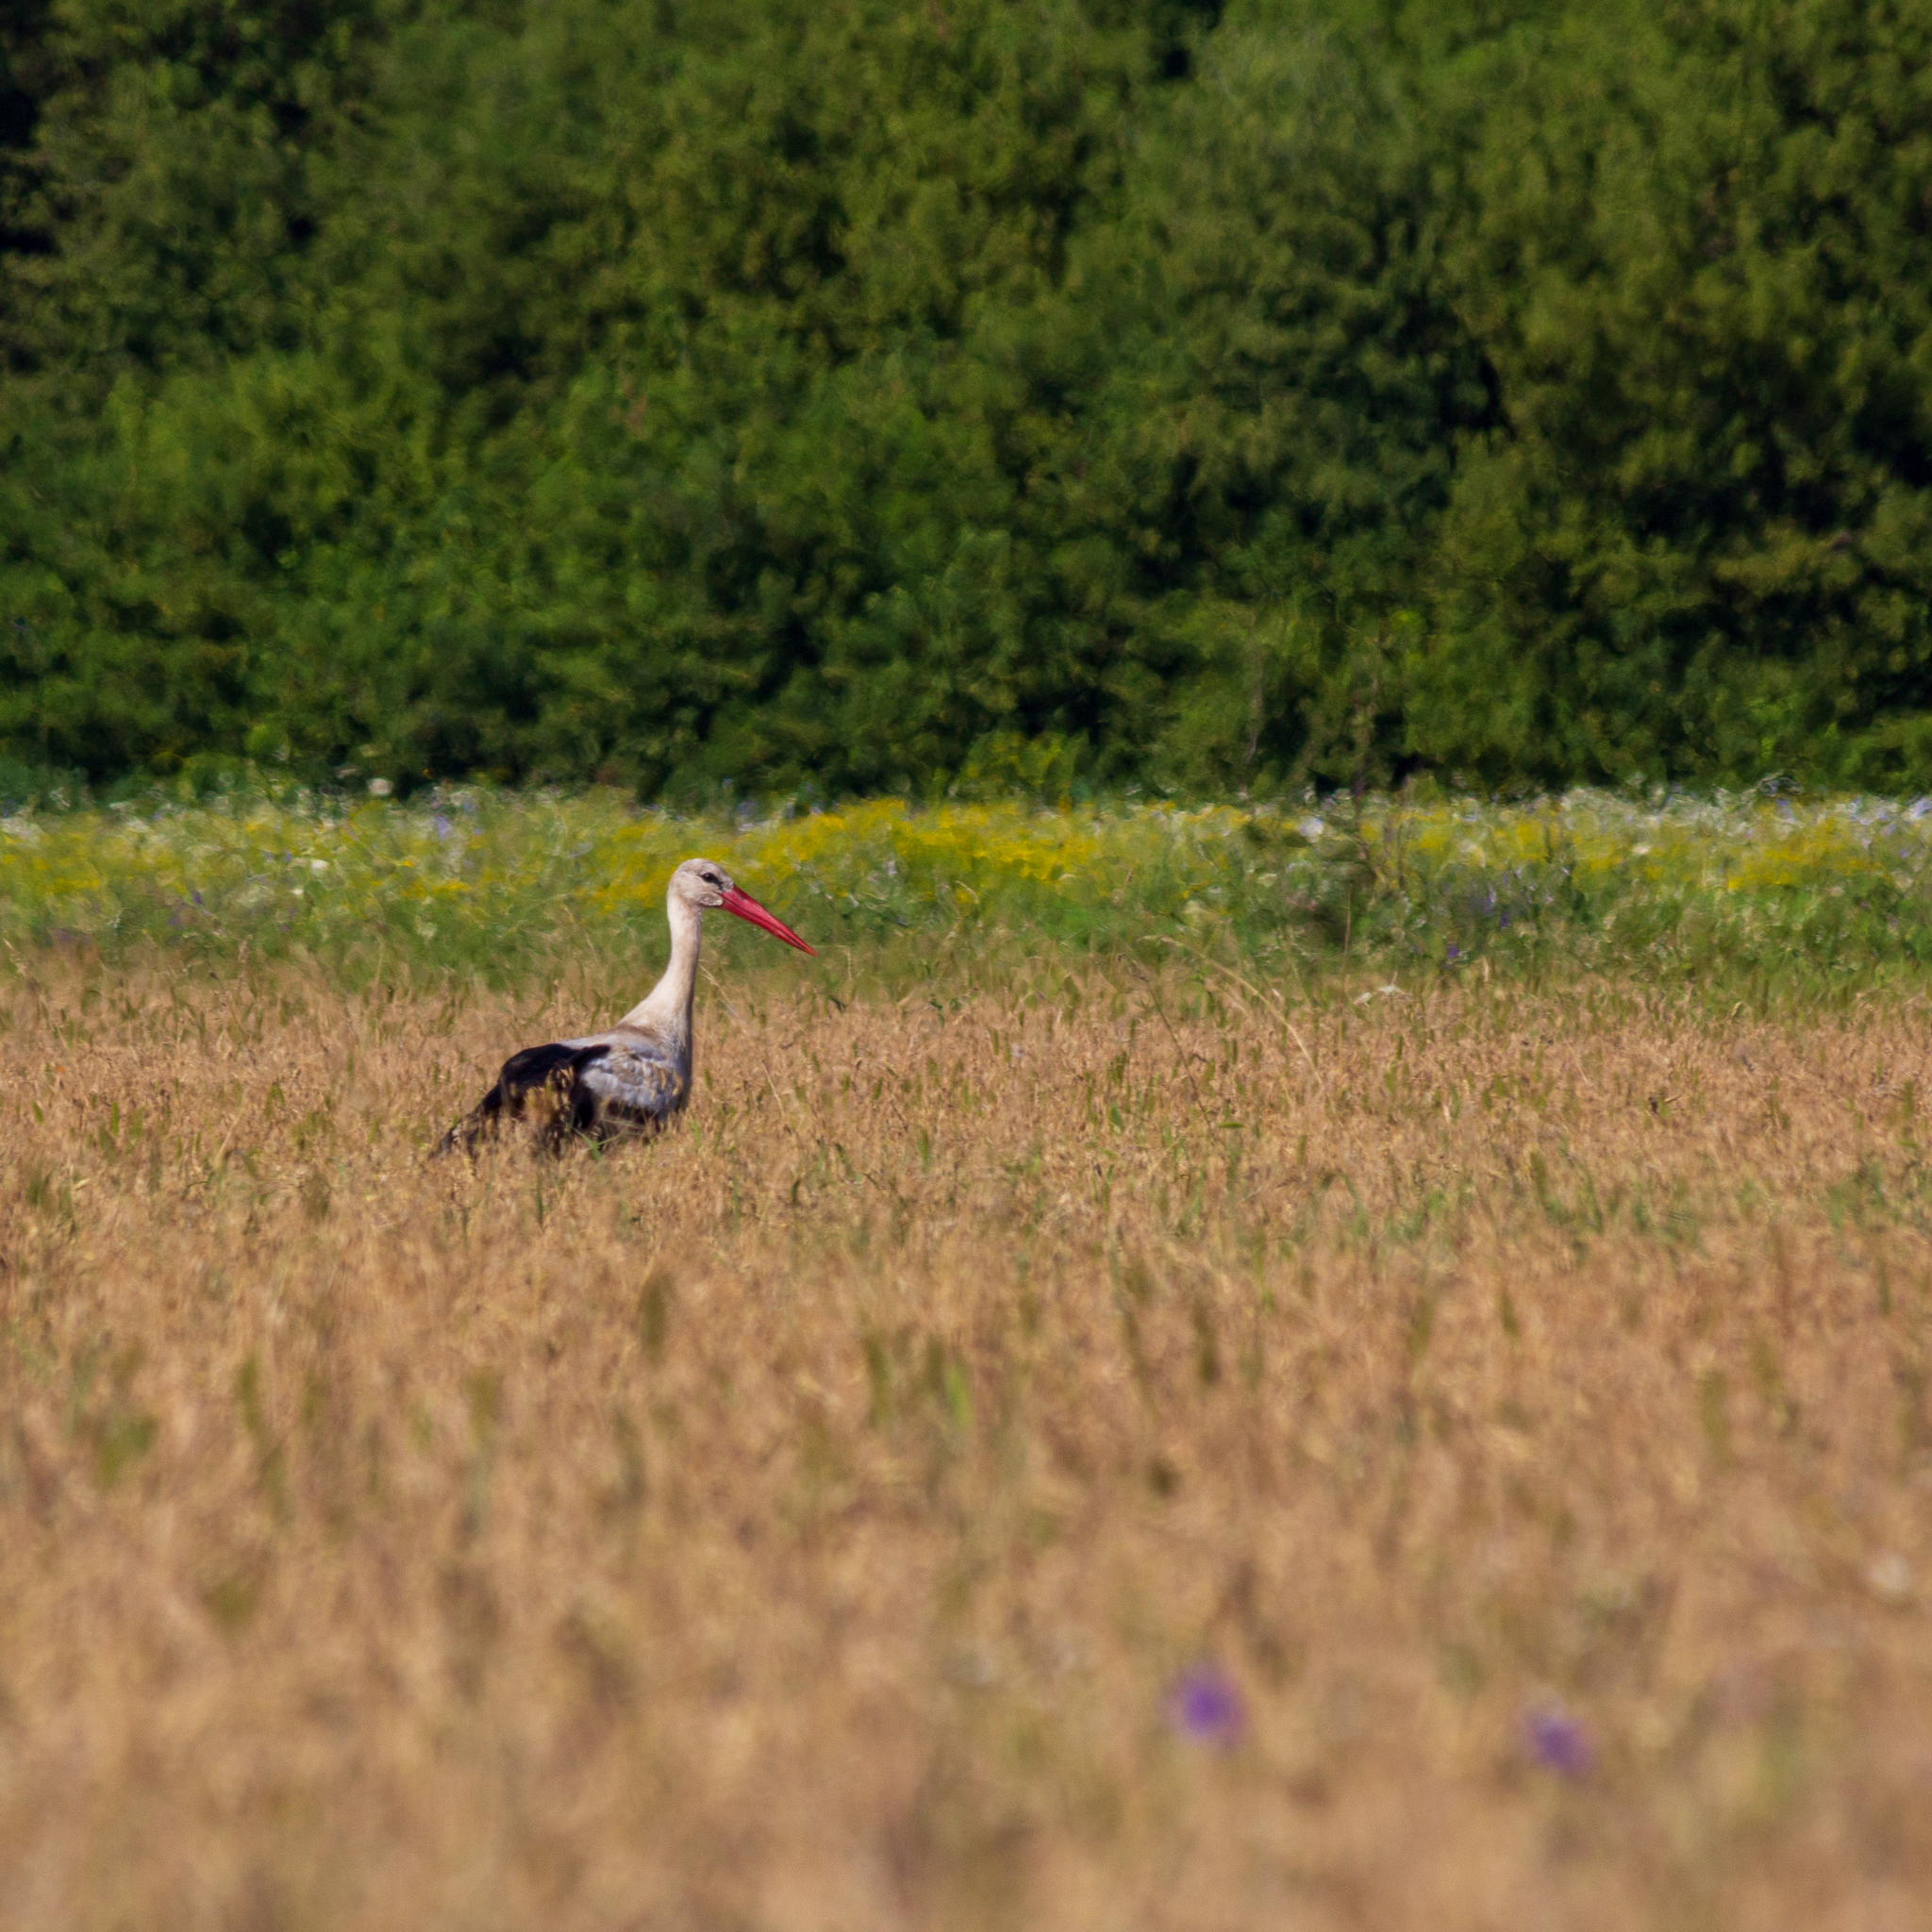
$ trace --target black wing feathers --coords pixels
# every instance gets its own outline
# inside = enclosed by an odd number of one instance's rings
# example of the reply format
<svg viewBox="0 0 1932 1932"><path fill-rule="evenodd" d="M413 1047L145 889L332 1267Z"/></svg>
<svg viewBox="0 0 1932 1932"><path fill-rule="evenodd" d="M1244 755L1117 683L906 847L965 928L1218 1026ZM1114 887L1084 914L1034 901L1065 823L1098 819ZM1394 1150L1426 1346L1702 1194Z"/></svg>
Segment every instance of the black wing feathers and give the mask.
<svg viewBox="0 0 1932 1932"><path fill-rule="evenodd" d="M587 1131L596 1123L596 1096L577 1080L579 1070L608 1053L607 1044L584 1046L551 1043L520 1051L506 1061L495 1083L468 1115L452 1126L438 1147L440 1153L470 1149L505 1120L522 1120L537 1102L545 1139L560 1141L569 1134Z"/></svg>
<svg viewBox="0 0 1932 1932"><path fill-rule="evenodd" d="M683 1108L689 1093L689 1064L649 1041L625 1039L555 1042L521 1051L505 1063L497 1081L471 1112L450 1129L438 1151L468 1150L508 1122L527 1122L552 1148L576 1138L600 1139L658 1132Z"/></svg>
<svg viewBox="0 0 1932 1932"><path fill-rule="evenodd" d="M525 1092L550 1080L555 1074L566 1069L573 1073L579 1067L608 1053L608 1045L575 1046L562 1043L552 1043L519 1051L505 1062L491 1094L508 1097L510 1093Z"/></svg>

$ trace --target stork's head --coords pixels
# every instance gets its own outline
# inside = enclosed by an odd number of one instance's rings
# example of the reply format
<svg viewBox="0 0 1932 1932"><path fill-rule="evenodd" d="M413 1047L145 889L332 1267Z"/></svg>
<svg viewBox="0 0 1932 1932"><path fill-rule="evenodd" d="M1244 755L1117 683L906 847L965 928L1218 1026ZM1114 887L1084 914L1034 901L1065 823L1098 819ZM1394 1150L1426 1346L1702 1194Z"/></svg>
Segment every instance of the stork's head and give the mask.
<svg viewBox="0 0 1932 1932"><path fill-rule="evenodd" d="M717 862L700 858L683 862L673 874L668 896L700 909L722 908L759 927L797 949L812 954L815 950L752 897L736 887L728 874Z"/></svg>

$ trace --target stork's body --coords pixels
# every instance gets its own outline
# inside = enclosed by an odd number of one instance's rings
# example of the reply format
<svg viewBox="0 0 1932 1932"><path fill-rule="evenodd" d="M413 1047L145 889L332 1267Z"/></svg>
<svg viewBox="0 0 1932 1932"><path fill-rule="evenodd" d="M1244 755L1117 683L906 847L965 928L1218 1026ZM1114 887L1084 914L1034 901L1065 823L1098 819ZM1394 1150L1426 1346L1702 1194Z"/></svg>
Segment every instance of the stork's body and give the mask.
<svg viewBox="0 0 1932 1932"><path fill-rule="evenodd" d="M527 1121L553 1145L574 1137L596 1140L658 1132L682 1110L689 1097L692 1062L692 1012L704 911L714 907L730 911L808 954L815 950L739 889L715 862L689 859L675 872L666 898L672 945L665 973L650 993L607 1031L528 1048L512 1056L476 1107L444 1135L439 1152L470 1148L509 1121Z"/></svg>

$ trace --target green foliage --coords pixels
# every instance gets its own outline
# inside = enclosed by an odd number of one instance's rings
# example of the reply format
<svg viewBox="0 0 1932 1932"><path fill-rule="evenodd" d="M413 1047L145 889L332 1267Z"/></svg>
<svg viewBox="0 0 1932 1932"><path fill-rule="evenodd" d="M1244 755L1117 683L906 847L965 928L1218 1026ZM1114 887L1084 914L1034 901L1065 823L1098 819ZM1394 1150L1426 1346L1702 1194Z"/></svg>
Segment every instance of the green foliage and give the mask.
<svg viewBox="0 0 1932 1932"><path fill-rule="evenodd" d="M1468 72L1483 101L1468 156L1455 271L1461 307L1493 364L1507 420L1462 456L1434 561L1439 627L1415 660L1407 741L1424 756L1495 778L1668 772L1700 776L1786 768L1886 785L1924 783L1929 768L1927 590L1932 590L1932 16L1881 0L1765 8L1737 0L1649 8L1589 8L1511 37Z"/></svg>
<svg viewBox="0 0 1932 1932"><path fill-rule="evenodd" d="M656 797L1158 785L1191 791L1383 783L1424 764L1501 785L1675 773L1725 780L1779 769L1875 786L1932 783L1926 618L1932 390L1932 26L1896 4L1489 6L1376 0L706 1L359 0L352 7L60 0L0 18L0 752L33 771L189 772L249 758L302 774L594 778Z"/></svg>
<svg viewBox="0 0 1932 1932"><path fill-rule="evenodd" d="M626 982L662 956L665 891L674 868L695 850L710 854L821 950L819 967L785 963L836 993L855 968L917 982L951 967L970 974L1017 952L1088 952L1192 965L1252 992L1371 981L1361 999L1469 975L1610 973L1697 986L1705 998L1838 997L1932 969L1932 812L1860 799L1579 791L1509 807L1431 794L1427 787L1299 808L1113 805L1041 810L1014 801L914 809L892 798L763 820L642 809L614 791L495 793L475 787L440 788L408 803L245 782L219 785L199 801L156 790L111 804L0 815L0 949L52 945L116 958L156 947L213 961L303 955L354 983L380 974L514 982L586 964ZM715 922L709 941L754 959L775 951L731 921Z"/></svg>

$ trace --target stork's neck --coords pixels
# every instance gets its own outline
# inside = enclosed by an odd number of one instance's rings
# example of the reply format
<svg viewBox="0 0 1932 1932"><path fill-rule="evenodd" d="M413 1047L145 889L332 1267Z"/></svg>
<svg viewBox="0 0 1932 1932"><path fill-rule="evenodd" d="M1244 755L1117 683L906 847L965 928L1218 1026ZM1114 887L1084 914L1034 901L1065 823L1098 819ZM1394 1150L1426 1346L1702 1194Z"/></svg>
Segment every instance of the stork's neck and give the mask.
<svg viewBox="0 0 1932 1932"><path fill-rule="evenodd" d="M691 1037L693 996L701 942L701 909L675 895L666 903L672 941L669 963L654 990L618 1023L619 1026L651 1033L680 1049L688 1049Z"/></svg>

